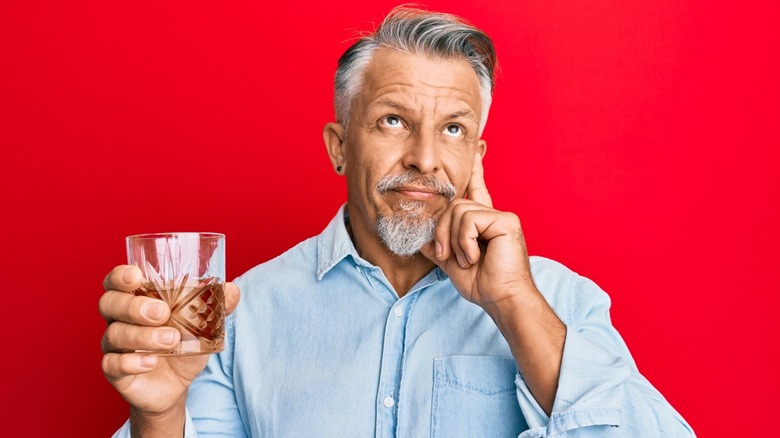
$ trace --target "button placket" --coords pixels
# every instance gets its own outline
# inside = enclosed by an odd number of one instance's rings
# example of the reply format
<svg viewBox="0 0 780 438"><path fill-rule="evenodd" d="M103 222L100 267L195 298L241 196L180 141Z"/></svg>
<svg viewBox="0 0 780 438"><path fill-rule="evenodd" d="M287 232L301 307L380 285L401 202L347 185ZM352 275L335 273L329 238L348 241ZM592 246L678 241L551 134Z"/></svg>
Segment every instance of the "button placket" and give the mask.
<svg viewBox="0 0 780 438"><path fill-rule="evenodd" d="M405 346L406 326L410 315L409 310L417 298L417 293L395 301L387 313L383 349L382 368L380 372L380 381L377 402L377 437L395 437L397 425L399 404L399 390L402 376L403 360L405 352Z"/></svg>

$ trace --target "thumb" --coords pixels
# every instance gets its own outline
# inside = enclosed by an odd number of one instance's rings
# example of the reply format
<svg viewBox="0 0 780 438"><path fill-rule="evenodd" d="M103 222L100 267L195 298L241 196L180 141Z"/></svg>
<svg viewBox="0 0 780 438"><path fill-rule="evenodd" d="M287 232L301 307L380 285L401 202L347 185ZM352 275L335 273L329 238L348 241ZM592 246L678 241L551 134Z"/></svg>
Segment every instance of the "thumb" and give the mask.
<svg viewBox="0 0 780 438"><path fill-rule="evenodd" d="M492 199L486 187L484 176L484 169L482 163L482 155L478 152L474 158L474 162L472 172L467 191L468 198L471 200L491 208L493 208Z"/></svg>
<svg viewBox="0 0 780 438"><path fill-rule="evenodd" d="M432 241L421 247L420 252L422 255L442 269L444 269L446 262L444 261L440 261L436 256L435 252L434 241Z"/></svg>
<svg viewBox="0 0 780 438"><path fill-rule="evenodd" d="M225 300L226 316L233 312L236 308L238 304L240 297L240 290L235 284L231 282L227 282L225 285Z"/></svg>

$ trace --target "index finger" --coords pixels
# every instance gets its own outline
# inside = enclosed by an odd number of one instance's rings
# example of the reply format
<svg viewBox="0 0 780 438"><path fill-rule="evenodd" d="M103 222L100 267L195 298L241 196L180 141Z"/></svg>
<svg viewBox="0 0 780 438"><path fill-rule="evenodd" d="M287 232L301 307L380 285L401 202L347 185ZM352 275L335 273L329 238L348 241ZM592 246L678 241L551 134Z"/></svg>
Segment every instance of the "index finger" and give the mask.
<svg viewBox="0 0 780 438"><path fill-rule="evenodd" d="M475 154L471 177L467 190L467 194L469 199L488 207L492 208L493 206L491 197L486 187L484 176L484 169L482 163L482 155L479 153Z"/></svg>
<svg viewBox="0 0 780 438"><path fill-rule="evenodd" d="M127 292L131 292L139 287L143 279L141 270L137 267L133 265L119 265L114 268L105 278L103 282L104 290L106 291L113 290Z"/></svg>
<svg viewBox="0 0 780 438"><path fill-rule="evenodd" d="M119 321L137 325L150 326L159 326L167 322L170 317L170 309L166 303L161 300L143 296L138 296L127 293L116 291L108 291L100 297L98 305L101 316L110 324L115 321Z"/></svg>

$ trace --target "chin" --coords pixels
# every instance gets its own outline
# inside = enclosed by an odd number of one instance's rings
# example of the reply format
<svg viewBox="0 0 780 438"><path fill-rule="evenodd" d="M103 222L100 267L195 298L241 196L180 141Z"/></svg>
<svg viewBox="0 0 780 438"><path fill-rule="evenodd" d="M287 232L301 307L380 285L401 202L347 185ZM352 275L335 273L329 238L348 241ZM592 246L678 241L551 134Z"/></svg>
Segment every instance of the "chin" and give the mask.
<svg viewBox="0 0 780 438"><path fill-rule="evenodd" d="M402 209L388 216L380 216L377 222L377 233L380 239L392 254L404 257L409 257L418 253L422 247L432 241L438 218L427 212L426 203L420 205L404 205Z"/></svg>

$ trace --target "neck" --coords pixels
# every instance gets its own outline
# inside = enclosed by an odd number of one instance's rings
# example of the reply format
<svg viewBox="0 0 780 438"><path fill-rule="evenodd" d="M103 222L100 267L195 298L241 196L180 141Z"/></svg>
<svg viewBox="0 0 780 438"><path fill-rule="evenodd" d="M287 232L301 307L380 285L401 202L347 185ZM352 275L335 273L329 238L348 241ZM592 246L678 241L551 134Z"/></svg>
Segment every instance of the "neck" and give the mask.
<svg viewBox="0 0 780 438"><path fill-rule="evenodd" d="M375 233L368 232L367 227L356 224L352 227L352 221L346 225L351 239L359 255L368 262L380 268L399 297L405 296L413 286L417 283L435 267L433 263L419 253L406 257L395 255L388 250ZM352 214L350 218L357 218Z"/></svg>

